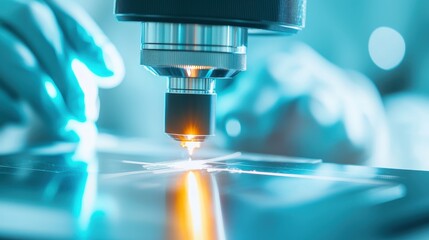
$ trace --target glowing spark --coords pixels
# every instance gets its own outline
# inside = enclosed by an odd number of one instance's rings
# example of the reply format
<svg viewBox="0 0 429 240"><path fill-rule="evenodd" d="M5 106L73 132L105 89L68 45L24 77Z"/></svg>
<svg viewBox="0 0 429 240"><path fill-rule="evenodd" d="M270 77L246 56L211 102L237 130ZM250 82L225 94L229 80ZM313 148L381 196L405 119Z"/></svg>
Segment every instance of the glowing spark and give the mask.
<svg viewBox="0 0 429 240"><path fill-rule="evenodd" d="M192 156L194 149L199 148L201 144L202 143L198 142L186 141L187 142L183 142L182 141L181 146L187 149L190 156Z"/></svg>
<svg viewBox="0 0 429 240"><path fill-rule="evenodd" d="M195 137L195 136L191 134L186 134L188 135L185 135L187 140L190 141L192 141Z"/></svg>
<svg viewBox="0 0 429 240"><path fill-rule="evenodd" d="M237 158L241 156L240 152L218 157L207 159L194 160L194 161L185 160L169 161L152 163L154 162L146 162L123 160L122 163L128 164L132 164L141 165L145 170L138 171L118 172L120 173L102 174L104 179L112 179L150 173L157 174L170 173L187 171L192 170L200 170L205 169L210 172L212 168L210 164L217 162L225 161Z"/></svg>

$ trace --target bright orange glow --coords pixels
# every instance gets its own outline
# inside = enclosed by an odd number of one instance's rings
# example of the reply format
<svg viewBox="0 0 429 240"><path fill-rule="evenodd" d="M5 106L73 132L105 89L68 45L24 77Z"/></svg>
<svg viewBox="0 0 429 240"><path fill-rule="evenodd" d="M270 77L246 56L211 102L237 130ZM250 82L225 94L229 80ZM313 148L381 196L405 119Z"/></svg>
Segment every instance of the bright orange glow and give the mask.
<svg viewBox="0 0 429 240"><path fill-rule="evenodd" d="M170 222L170 229L168 237L170 239L185 239L190 240L209 239L223 239L222 234L218 233L218 221L216 221L216 213L210 177L203 173L195 171L191 171L181 176L171 197L172 202L171 206L172 208L170 212L173 216L169 217Z"/></svg>
<svg viewBox="0 0 429 240"><path fill-rule="evenodd" d="M187 138L191 140L192 139L196 136L194 135L198 135L199 131L197 127L193 123L189 123L185 131L185 135L187 135Z"/></svg>
<svg viewBox="0 0 429 240"><path fill-rule="evenodd" d="M185 70L188 78L189 77L198 77L199 74L201 70L211 69L210 68L212 67L204 66L192 65L188 65L186 66L182 66Z"/></svg>
<svg viewBox="0 0 429 240"><path fill-rule="evenodd" d="M201 206L202 201L201 197L200 192L195 174L193 172L189 172L187 176L187 185L188 189L187 193L188 203L188 207L190 210L190 217L192 225L192 234L195 240L196 239L203 239L202 218L203 211Z"/></svg>

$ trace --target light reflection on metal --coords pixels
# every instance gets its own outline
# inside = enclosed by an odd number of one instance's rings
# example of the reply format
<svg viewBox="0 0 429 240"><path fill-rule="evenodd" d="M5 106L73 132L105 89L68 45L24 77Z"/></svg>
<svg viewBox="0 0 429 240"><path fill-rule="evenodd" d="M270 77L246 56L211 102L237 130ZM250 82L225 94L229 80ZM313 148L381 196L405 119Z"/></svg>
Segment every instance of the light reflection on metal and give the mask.
<svg viewBox="0 0 429 240"><path fill-rule="evenodd" d="M219 197L216 181L210 174L196 171L190 171L181 175L175 185L171 192L169 205L171 214L168 234L167 239L225 239L225 235L222 216L220 208Z"/></svg>

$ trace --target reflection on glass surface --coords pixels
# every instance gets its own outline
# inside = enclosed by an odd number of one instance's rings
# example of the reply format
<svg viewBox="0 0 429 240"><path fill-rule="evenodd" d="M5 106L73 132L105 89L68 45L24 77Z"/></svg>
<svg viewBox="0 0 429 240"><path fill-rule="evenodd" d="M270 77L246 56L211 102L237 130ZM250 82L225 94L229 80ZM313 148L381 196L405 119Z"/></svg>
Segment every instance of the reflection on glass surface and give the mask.
<svg viewBox="0 0 429 240"><path fill-rule="evenodd" d="M96 202L97 194L97 183L98 179L97 170L97 165L95 161L88 164L86 181L83 187L83 189L80 204L80 212L78 215L78 227L82 237L85 237L89 229L91 217L94 212Z"/></svg>
<svg viewBox="0 0 429 240"><path fill-rule="evenodd" d="M85 138L80 144L70 143L54 143L30 149L26 152L21 152L8 155L0 155L0 237L48 239L65 239L86 238L94 211L97 198L98 172L98 162L95 149L96 128L91 125L86 125ZM8 218L10 221L1 221Z"/></svg>
<svg viewBox="0 0 429 240"><path fill-rule="evenodd" d="M169 226L168 239L225 239L222 215L220 208L219 197L219 193L217 187L216 180L207 173L196 171L189 171L178 177L177 182L173 183L173 187L169 196L169 208L171 208L171 216L169 219Z"/></svg>
<svg viewBox="0 0 429 240"><path fill-rule="evenodd" d="M427 219L429 206L427 186L429 174L425 172L394 170L320 163L320 161L304 161L297 159L279 159L264 155L236 154L225 155L210 153L193 162L176 161L179 152L158 151L144 145L148 151L137 154L124 154L118 151L96 153L97 157L84 160L69 152L42 151L13 155L0 157L0 238L78 239L246 239L379 239L394 234L406 234Z"/></svg>
<svg viewBox="0 0 429 240"><path fill-rule="evenodd" d="M40 156L19 155L7 156L0 156L0 214L1 218L0 225L0 237L32 239L71 239L84 237L90 222L97 193L97 170L96 165L92 165L87 162L95 163L95 159L78 161L72 153L71 154Z"/></svg>

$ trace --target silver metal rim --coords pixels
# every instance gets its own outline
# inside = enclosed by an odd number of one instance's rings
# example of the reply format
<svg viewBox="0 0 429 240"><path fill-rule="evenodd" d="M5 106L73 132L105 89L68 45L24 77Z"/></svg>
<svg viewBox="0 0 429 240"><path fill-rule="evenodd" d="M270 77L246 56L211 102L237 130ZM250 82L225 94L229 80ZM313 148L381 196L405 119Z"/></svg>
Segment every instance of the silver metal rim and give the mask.
<svg viewBox="0 0 429 240"><path fill-rule="evenodd" d="M145 22L141 24L143 29L142 36L141 65L143 65L156 75L181 78L230 78L242 71L246 70L247 29L242 27L230 26L211 25L172 23Z"/></svg>
<svg viewBox="0 0 429 240"><path fill-rule="evenodd" d="M215 94L215 79L205 78L171 78L168 80L167 87L167 92L170 93L197 94Z"/></svg>

